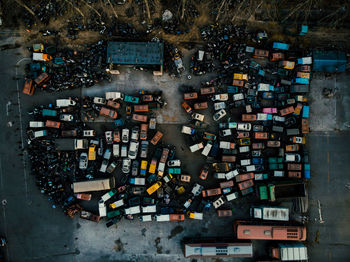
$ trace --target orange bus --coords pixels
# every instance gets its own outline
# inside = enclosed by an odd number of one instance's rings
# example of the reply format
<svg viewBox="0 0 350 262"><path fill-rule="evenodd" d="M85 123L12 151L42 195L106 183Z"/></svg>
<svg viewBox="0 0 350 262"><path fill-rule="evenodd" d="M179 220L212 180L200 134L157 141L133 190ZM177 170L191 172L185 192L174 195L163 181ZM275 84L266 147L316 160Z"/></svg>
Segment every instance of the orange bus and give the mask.
<svg viewBox="0 0 350 262"><path fill-rule="evenodd" d="M272 225L265 225L243 224L238 224L235 229L237 235L237 239L261 240L272 240L295 241L306 241L306 226L294 226Z"/></svg>

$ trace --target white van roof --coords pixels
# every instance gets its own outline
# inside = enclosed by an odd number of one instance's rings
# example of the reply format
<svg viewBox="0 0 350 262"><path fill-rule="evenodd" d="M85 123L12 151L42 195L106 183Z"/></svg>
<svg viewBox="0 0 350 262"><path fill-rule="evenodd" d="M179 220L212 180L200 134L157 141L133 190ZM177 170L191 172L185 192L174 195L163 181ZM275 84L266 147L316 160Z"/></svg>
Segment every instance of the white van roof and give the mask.
<svg viewBox="0 0 350 262"><path fill-rule="evenodd" d="M142 207L142 213L156 213L157 209L157 206L155 205L152 205L148 206Z"/></svg>

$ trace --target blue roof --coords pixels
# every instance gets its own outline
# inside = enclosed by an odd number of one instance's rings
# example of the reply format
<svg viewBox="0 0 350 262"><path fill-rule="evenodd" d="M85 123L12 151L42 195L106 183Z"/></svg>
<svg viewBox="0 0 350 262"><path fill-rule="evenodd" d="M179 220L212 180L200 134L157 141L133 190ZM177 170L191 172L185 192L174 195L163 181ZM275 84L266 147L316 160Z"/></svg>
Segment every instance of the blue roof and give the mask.
<svg viewBox="0 0 350 262"><path fill-rule="evenodd" d="M163 65L163 53L164 47L163 43L155 42L108 42L107 51L107 63L111 63L121 65L137 65L141 66L148 65Z"/></svg>
<svg viewBox="0 0 350 262"><path fill-rule="evenodd" d="M334 50L332 51L313 51L313 56L314 60L313 65L313 71L324 72L345 72L346 68L347 60L345 52Z"/></svg>

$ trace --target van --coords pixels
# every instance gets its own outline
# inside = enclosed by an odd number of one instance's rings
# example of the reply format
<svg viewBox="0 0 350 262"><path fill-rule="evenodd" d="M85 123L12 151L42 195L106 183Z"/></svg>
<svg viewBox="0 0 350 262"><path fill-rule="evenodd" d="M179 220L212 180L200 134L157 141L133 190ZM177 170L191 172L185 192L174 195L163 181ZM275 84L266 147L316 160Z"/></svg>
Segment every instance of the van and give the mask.
<svg viewBox="0 0 350 262"><path fill-rule="evenodd" d="M29 95L33 95L35 90L35 88L33 84L33 80L31 79L25 79L24 87L22 92L25 94Z"/></svg>
<svg viewBox="0 0 350 262"><path fill-rule="evenodd" d="M250 147L248 146L243 146L239 147L239 152L242 153L248 153L250 151Z"/></svg>
<svg viewBox="0 0 350 262"><path fill-rule="evenodd" d="M223 173L214 173L214 178L219 179L226 179L226 176L225 175L227 174Z"/></svg>
<svg viewBox="0 0 350 262"><path fill-rule="evenodd" d="M120 145L118 144L113 144L113 155L115 158L119 158L120 154Z"/></svg>
<svg viewBox="0 0 350 262"><path fill-rule="evenodd" d="M194 92L190 93L184 93L184 99L187 100L196 99L198 98L198 94L197 92Z"/></svg>
<svg viewBox="0 0 350 262"><path fill-rule="evenodd" d="M50 78L48 74L44 72L45 73L40 74L37 78L35 78L34 82L39 86L48 80L50 79L48 78Z"/></svg>
<svg viewBox="0 0 350 262"><path fill-rule="evenodd" d="M60 108L63 107L75 106L76 104L76 102L70 99L57 99L56 102L56 107Z"/></svg>
<svg viewBox="0 0 350 262"><path fill-rule="evenodd" d="M246 167L245 165L246 172L252 172L256 171L256 169L255 165L247 165Z"/></svg>
<svg viewBox="0 0 350 262"><path fill-rule="evenodd" d="M150 142L154 145L156 145L163 136L163 135L164 134L159 131L157 131L153 138L152 138Z"/></svg>
<svg viewBox="0 0 350 262"><path fill-rule="evenodd" d="M59 129L60 127L61 122L60 124L60 122L56 121L47 120L45 124L45 126L51 128L55 128Z"/></svg>
<svg viewBox="0 0 350 262"><path fill-rule="evenodd" d="M124 204L124 199L120 199L120 200L114 202L109 205L112 209L115 209L123 206Z"/></svg>
<svg viewBox="0 0 350 262"><path fill-rule="evenodd" d="M99 206L99 216L101 217L105 217L107 214L107 207L105 205L103 200L100 200L98 204Z"/></svg>
<svg viewBox="0 0 350 262"><path fill-rule="evenodd" d="M221 188L214 188L216 189L212 189L202 190L202 196L205 197L209 197L219 195L223 194L222 193Z"/></svg>
<svg viewBox="0 0 350 262"><path fill-rule="evenodd" d="M124 95L120 92L106 92L105 95L105 99L108 100L110 99L115 100L119 99L123 100Z"/></svg>
<svg viewBox="0 0 350 262"><path fill-rule="evenodd" d="M155 221L160 222L165 222L170 221L170 216L169 214L165 214L163 215L156 215L155 217Z"/></svg>
<svg viewBox="0 0 350 262"><path fill-rule="evenodd" d="M29 123L29 127L32 128L41 128L45 126L45 123L41 121L30 121Z"/></svg>
<svg viewBox="0 0 350 262"><path fill-rule="evenodd" d="M139 146L139 142L131 141L129 148L128 157L131 159L136 159L138 151Z"/></svg>
<svg viewBox="0 0 350 262"><path fill-rule="evenodd" d="M143 215L139 217L139 220L142 222L151 222L152 220L152 215Z"/></svg>
<svg viewBox="0 0 350 262"><path fill-rule="evenodd" d="M142 213L156 213L157 211L157 205L151 205L149 206L141 207L142 209Z"/></svg>
<svg viewBox="0 0 350 262"><path fill-rule="evenodd" d="M195 129L192 128L187 126L182 126L182 131L180 132L185 134L192 135L195 133Z"/></svg>
<svg viewBox="0 0 350 262"><path fill-rule="evenodd" d="M125 215L133 215L141 213L141 211L140 206L135 206L127 208L124 209Z"/></svg>
<svg viewBox="0 0 350 262"><path fill-rule="evenodd" d="M220 188L223 188L221 189L225 188L229 188L234 186L234 184L233 180L228 180L230 181L221 182L220 184Z"/></svg>
<svg viewBox="0 0 350 262"><path fill-rule="evenodd" d="M204 148L201 154L205 156L208 156L212 147L212 143L209 141Z"/></svg>
<svg viewBox="0 0 350 262"><path fill-rule="evenodd" d="M251 164L251 160L249 159L244 159L240 160L240 162L241 166L246 166Z"/></svg>
<svg viewBox="0 0 350 262"><path fill-rule="evenodd" d="M236 192L226 195L226 197L227 201L231 201L237 199L239 195L238 196L238 192Z"/></svg>
<svg viewBox="0 0 350 262"><path fill-rule="evenodd" d="M233 170L225 174L226 179L229 180L233 179L233 178L239 174L238 170L236 169L237 170Z"/></svg>
<svg viewBox="0 0 350 262"><path fill-rule="evenodd" d="M292 106L282 109L279 111L281 116L283 116L294 113L294 108L295 107Z"/></svg>
<svg viewBox="0 0 350 262"><path fill-rule="evenodd" d="M286 132L287 136L296 136L300 134L299 129L295 129L297 128L293 129L286 129Z"/></svg>
<svg viewBox="0 0 350 262"><path fill-rule="evenodd" d="M231 162L236 162L236 156L228 155L222 155L222 157L221 161L224 162L229 162L233 163Z"/></svg>
<svg viewBox="0 0 350 262"><path fill-rule="evenodd" d="M74 193L80 193L84 192L97 191L110 190L110 189L115 187L115 181L114 177L110 177L112 178L102 179L95 179L86 181L78 182L73 182L72 187Z"/></svg>
<svg viewBox="0 0 350 262"><path fill-rule="evenodd" d="M192 153L197 151L203 148L204 146L203 142L200 142L200 143L192 145L191 147L190 145L190 150Z"/></svg>
<svg viewBox="0 0 350 262"><path fill-rule="evenodd" d="M88 153L88 159L89 161L93 161L96 160L96 145L94 144L92 145L90 145Z"/></svg>
<svg viewBox="0 0 350 262"><path fill-rule="evenodd" d="M134 111L137 112L149 112L149 106L147 105L134 105Z"/></svg>
<svg viewBox="0 0 350 262"><path fill-rule="evenodd" d="M235 144L231 142L224 141L220 141L219 148L224 149L233 149L235 148Z"/></svg>
<svg viewBox="0 0 350 262"><path fill-rule="evenodd" d="M140 122L142 122L146 123L148 119L149 118L145 115L136 114L132 114L132 120Z"/></svg>
<svg viewBox="0 0 350 262"><path fill-rule="evenodd" d="M127 155L127 145L122 145L121 150L121 157L123 158L127 157L128 153Z"/></svg>
<svg viewBox="0 0 350 262"><path fill-rule="evenodd" d="M151 195L156 191L162 186L162 183L159 181L157 182L150 187L146 190L149 195Z"/></svg>

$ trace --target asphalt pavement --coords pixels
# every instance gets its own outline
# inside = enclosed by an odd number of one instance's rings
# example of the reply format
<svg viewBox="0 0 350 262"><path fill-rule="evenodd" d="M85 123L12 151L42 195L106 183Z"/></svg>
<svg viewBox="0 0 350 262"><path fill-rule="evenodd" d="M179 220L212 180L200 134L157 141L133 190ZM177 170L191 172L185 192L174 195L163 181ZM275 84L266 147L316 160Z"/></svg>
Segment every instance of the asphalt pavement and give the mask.
<svg viewBox="0 0 350 262"><path fill-rule="evenodd" d="M81 261L187 261L183 257L180 241L184 236L232 236L232 220L247 213L247 207L240 201L234 208L234 217L218 219L213 210L203 222L190 221L171 223L145 223L123 220L114 227L107 229L103 223L97 224L77 218L73 220L65 216L61 210L52 207L46 196L42 195L36 187L34 179L30 174L25 149L26 138L25 131L29 118L27 112L35 105L53 103L55 99L82 95L82 90L65 91L54 94L38 92L32 98L21 93L23 82L23 53L19 48L1 51L0 71L2 87L0 112L1 122L0 144L0 199L2 203L0 221L0 233L8 238L8 246L6 247L7 261L51 261L56 262ZM312 177L310 189L310 222L308 238L310 261L348 261L350 257L349 250L349 229L347 221L349 216L350 187L348 173L350 166L349 132L330 131L309 134L308 145L311 153ZM178 156L185 161L185 168L194 175L198 172L202 164L200 156L193 160L187 148L181 149L182 139L176 137L180 129L180 125L164 125L159 128L166 130L166 142L177 144ZM348 111L345 102L343 110L344 116ZM93 93L93 89L86 89L84 93ZM317 110L312 117L318 117ZM174 82L169 82L170 89Z"/></svg>

